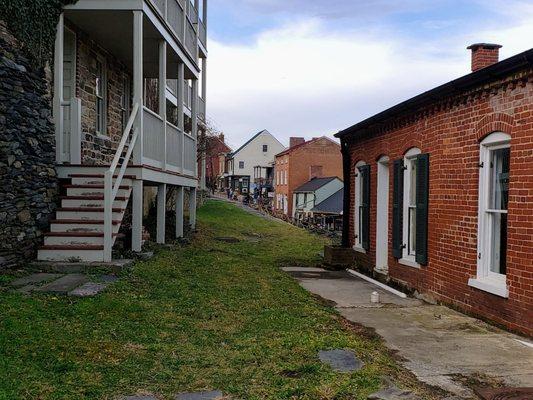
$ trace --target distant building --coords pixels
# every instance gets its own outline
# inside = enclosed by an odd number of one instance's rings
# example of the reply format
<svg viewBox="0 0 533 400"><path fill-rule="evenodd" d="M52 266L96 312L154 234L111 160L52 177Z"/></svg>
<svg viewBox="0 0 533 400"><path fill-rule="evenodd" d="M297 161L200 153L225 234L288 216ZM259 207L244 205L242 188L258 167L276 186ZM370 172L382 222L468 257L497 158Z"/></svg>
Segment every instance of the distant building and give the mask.
<svg viewBox="0 0 533 400"><path fill-rule="evenodd" d="M314 178L294 190L292 201L293 217L296 220L308 218L315 208L343 188L343 182L337 177L326 177L324 178Z"/></svg>
<svg viewBox="0 0 533 400"><path fill-rule="evenodd" d="M266 169L271 168L274 161L275 155L286 149L284 145L267 130L264 130L257 133L238 149L234 152L228 155L226 162L226 169L227 173L225 187L229 187L239 194L252 194L258 185L254 180L255 174L258 168Z"/></svg>
<svg viewBox="0 0 533 400"><path fill-rule="evenodd" d="M275 196L274 207L276 211L290 217L294 215L293 204L293 194L295 189L311 179L317 177L342 177L342 161L340 147L336 142L326 137L320 137L307 141L303 138L293 137L290 140L290 147L286 150L276 155L275 164Z"/></svg>
<svg viewBox="0 0 533 400"><path fill-rule="evenodd" d="M218 134L220 135L207 137L206 142L205 151L206 155L205 176L206 185L208 189L219 190L223 189L226 156L231 153L231 149L225 142L224 134Z"/></svg>
<svg viewBox="0 0 533 400"><path fill-rule="evenodd" d="M379 113L338 133L342 144L346 190L343 239L344 245L354 248L358 266L473 314L481 316L528 335L533 335L533 84L533 48L498 63L500 45L481 43L470 46L473 72L435 88Z"/></svg>
<svg viewBox="0 0 533 400"><path fill-rule="evenodd" d="M341 232L343 223L342 217L343 213L343 208L344 188L342 188L312 208L310 213L313 223L327 230Z"/></svg>

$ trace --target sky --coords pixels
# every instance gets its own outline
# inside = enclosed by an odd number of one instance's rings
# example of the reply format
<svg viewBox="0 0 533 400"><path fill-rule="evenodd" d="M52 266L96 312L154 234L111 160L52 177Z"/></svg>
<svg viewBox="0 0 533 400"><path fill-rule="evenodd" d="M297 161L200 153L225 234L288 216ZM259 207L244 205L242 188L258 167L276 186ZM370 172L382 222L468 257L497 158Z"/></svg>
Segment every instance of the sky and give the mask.
<svg viewBox="0 0 533 400"><path fill-rule="evenodd" d="M280 0L208 0L208 46L207 97L208 117L215 127L224 132L231 147L237 148L256 132L267 129L287 146L290 136L310 138L325 135L329 136L406 99L470 72L470 54L466 47L472 43L484 42L501 44L500 59L504 59L533 47L533 1L528 0Z"/></svg>

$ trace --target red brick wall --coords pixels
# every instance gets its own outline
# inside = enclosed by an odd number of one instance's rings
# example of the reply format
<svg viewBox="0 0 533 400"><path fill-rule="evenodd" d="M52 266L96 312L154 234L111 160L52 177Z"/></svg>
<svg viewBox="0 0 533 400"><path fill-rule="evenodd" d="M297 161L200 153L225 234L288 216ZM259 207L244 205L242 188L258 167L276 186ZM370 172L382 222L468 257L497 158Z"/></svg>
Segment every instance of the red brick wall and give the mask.
<svg viewBox="0 0 533 400"><path fill-rule="evenodd" d="M280 170L288 170L288 185L281 185L278 191L276 187L276 193L282 193L287 195L289 200L288 214L292 217L292 210L293 202L292 197L294 190L311 179L315 171L314 176L328 177L335 176L342 179L343 175L342 170L342 156L340 150L340 146L331 140L324 138L318 138L298 147L283 157L288 157L288 164L280 164Z"/></svg>
<svg viewBox="0 0 533 400"><path fill-rule="evenodd" d="M528 70L502 81L472 91L461 96L438 104L393 122L379 131L372 132L359 139L348 139L351 159L351 183L354 179L354 165L362 159L371 165L371 250L365 254L358 253L357 258L361 266L375 266L377 159L386 154L391 161L401 158L408 149L417 147L430 154L430 177L428 265L419 269L399 264L392 256L392 166L390 166L389 205L389 274L392 279L470 313L506 326L510 329L531 335L533 331L533 71ZM477 276L477 230L479 159L480 140L493 131L502 131L511 135L511 148L508 229L507 279L510 296L506 299L468 286L468 280ZM354 243L352 199L350 217L350 245ZM353 185L349 197L354 198Z"/></svg>

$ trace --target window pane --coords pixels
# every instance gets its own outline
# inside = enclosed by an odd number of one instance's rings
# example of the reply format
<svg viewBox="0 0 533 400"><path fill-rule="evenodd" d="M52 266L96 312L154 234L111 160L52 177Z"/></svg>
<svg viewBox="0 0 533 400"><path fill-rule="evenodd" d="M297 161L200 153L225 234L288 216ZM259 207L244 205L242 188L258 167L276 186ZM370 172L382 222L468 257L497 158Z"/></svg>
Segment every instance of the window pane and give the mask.
<svg viewBox="0 0 533 400"><path fill-rule="evenodd" d="M490 180L490 191L489 208L497 210L507 210L508 206L509 169L510 152L510 148L505 148L491 151Z"/></svg>
<svg viewBox="0 0 533 400"><path fill-rule="evenodd" d="M506 274L506 257L507 235L507 214L503 213L490 213L491 235L491 249L490 268L491 272L502 274Z"/></svg>
<svg viewBox="0 0 533 400"><path fill-rule="evenodd" d="M408 254L411 255L415 255L416 253L416 208L410 207L409 210L408 239L409 243L408 244Z"/></svg>
<svg viewBox="0 0 533 400"><path fill-rule="evenodd" d="M417 171L417 161L418 160L414 159L409 163L410 167L410 184L409 201L409 205L414 206L416 205L416 193Z"/></svg>

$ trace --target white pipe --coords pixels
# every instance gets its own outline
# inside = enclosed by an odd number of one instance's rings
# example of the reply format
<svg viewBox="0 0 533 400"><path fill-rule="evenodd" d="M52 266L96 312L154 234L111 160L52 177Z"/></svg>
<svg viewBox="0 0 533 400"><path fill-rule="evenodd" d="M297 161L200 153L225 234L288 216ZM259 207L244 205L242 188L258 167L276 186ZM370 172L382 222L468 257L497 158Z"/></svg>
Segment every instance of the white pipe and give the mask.
<svg viewBox="0 0 533 400"><path fill-rule="evenodd" d="M406 294L390 287L365 275L362 274L351 269L347 269L347 272L354 276L358 277L376 285L383 289L388 291L402 298L407 298Z"/></svg>

